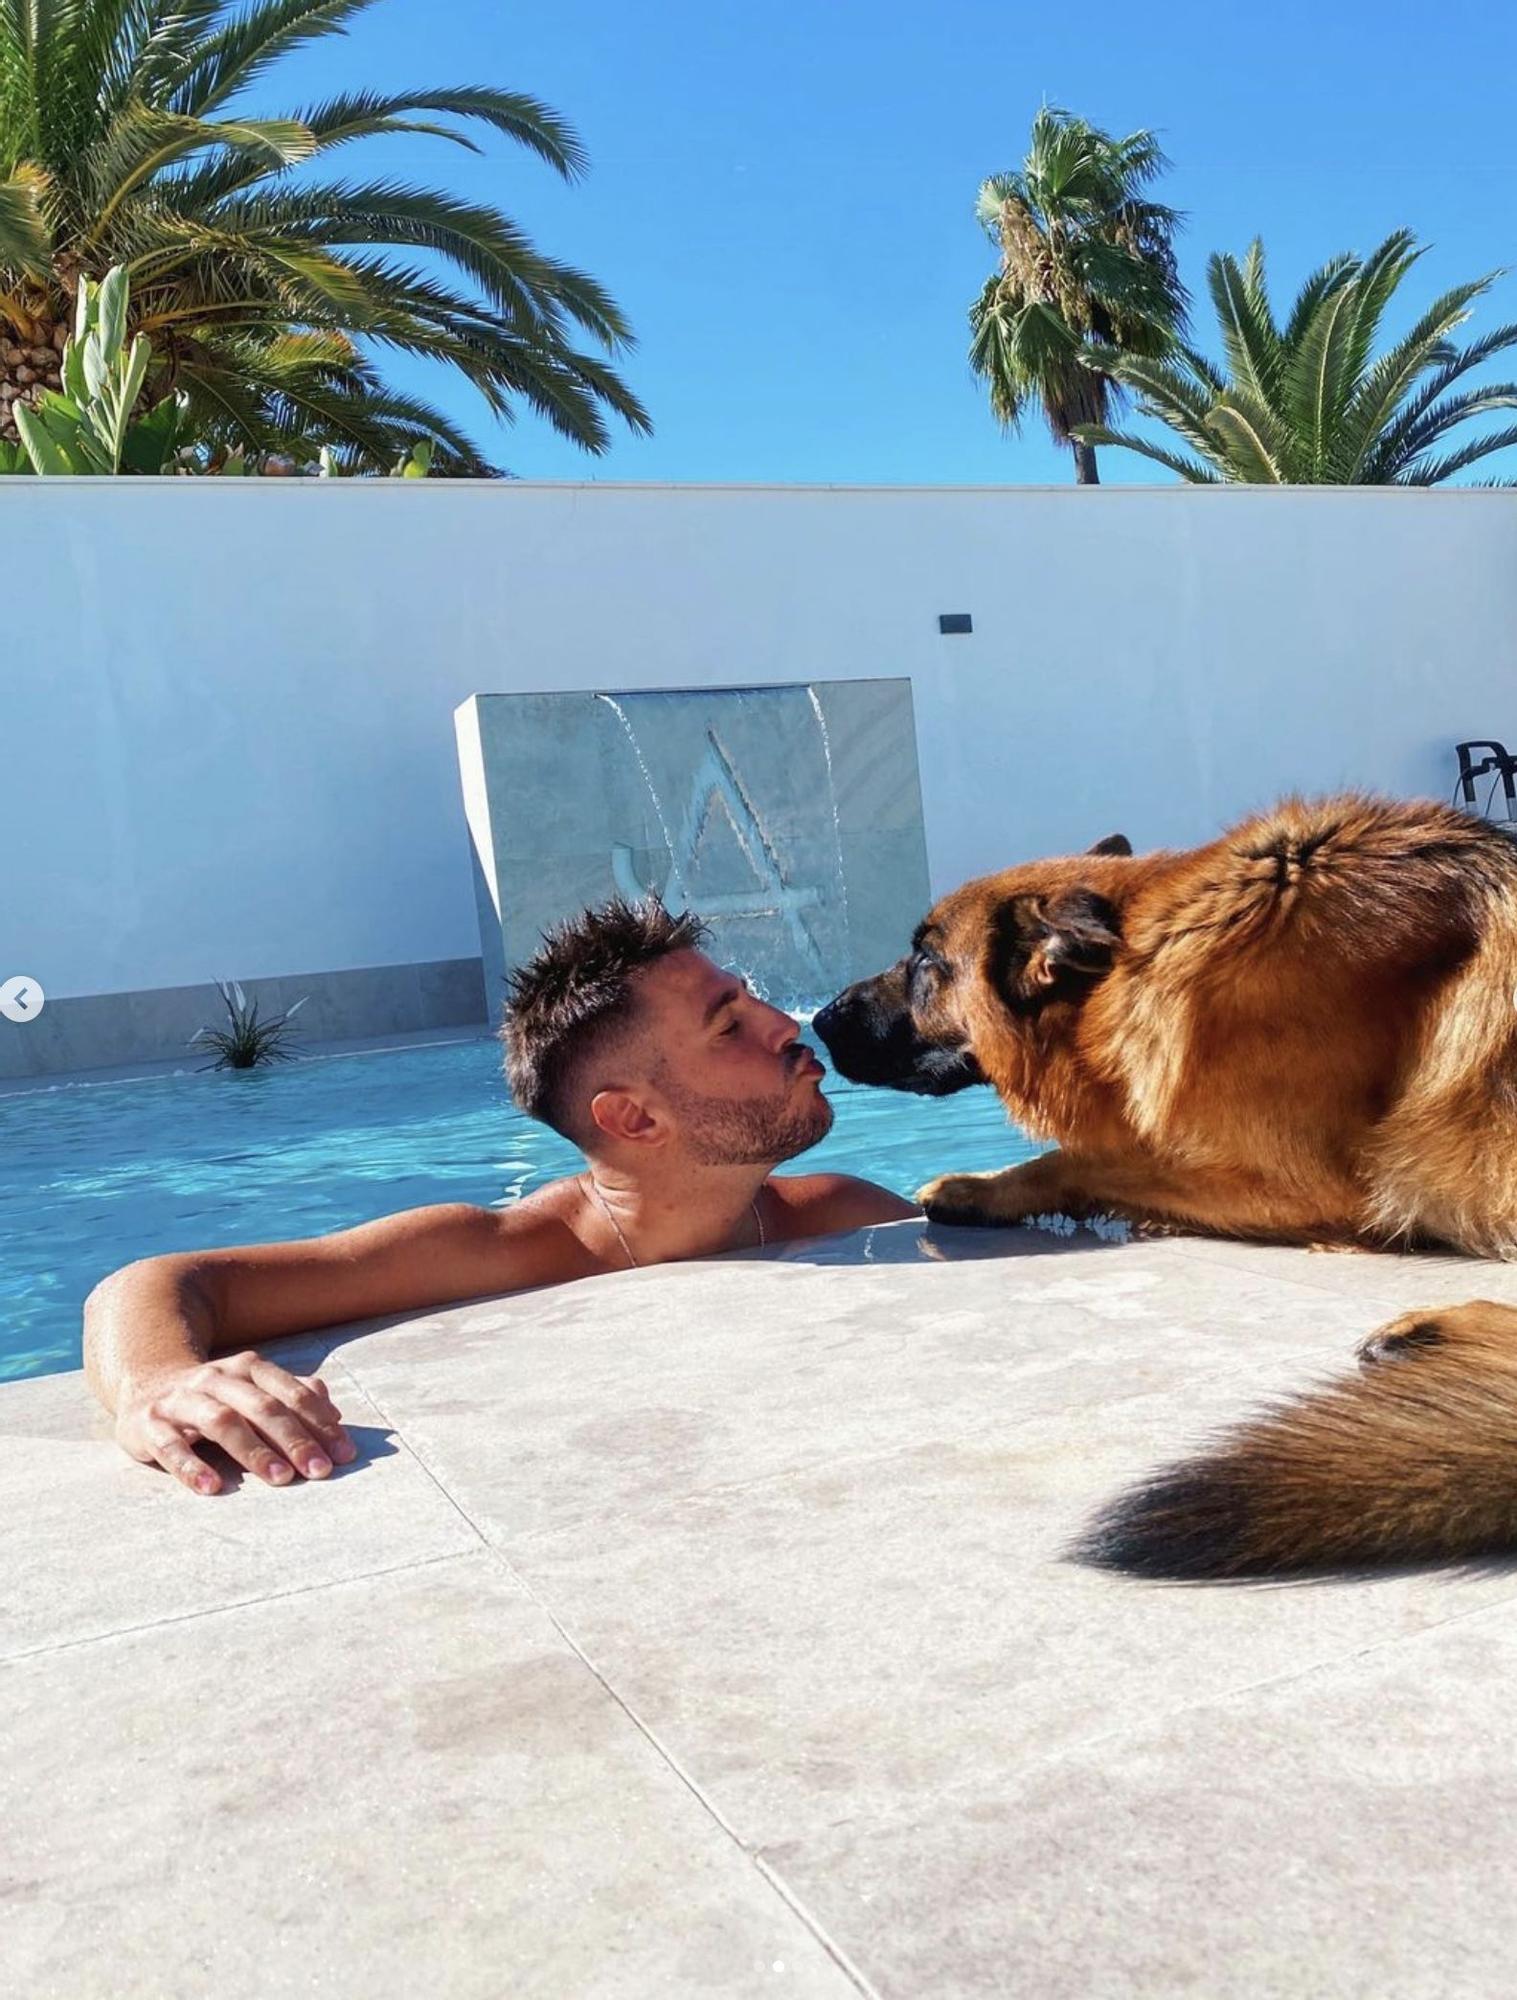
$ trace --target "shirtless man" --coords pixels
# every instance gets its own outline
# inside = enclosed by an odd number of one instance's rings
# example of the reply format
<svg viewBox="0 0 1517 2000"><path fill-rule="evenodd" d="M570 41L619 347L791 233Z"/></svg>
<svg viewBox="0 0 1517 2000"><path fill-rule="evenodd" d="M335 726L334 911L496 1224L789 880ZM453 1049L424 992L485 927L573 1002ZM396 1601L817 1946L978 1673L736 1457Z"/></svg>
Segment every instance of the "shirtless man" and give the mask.
<svg viewBox="0 0 1517 2000"><path fill-rule="evenodd" d="M224 1480L193 1445L207 1439L272 1485L325 1475L356 1455L321 1376L296 1377L249 1345L288 1334L642 1266L837 1232L919 1214L914 1205L871 1183L837 1173L771 1178L774 1165L806 1150L829 1131L834 1112L819 1088L823 1067L798 1038L798 1024L700 952L705 927L652 901L634 907L616 901L559 927L514 979L500 1031L507 1074L517 1105L580 1146L588 1166L503 1210L458 1203L419 1207L314 1239L143 1258L112 1273L91 1292L84 1309L84 1367L90 1387L116 1419L115 1438L131 1458L160 1465L197 1493L220 1492Z"/></svg>

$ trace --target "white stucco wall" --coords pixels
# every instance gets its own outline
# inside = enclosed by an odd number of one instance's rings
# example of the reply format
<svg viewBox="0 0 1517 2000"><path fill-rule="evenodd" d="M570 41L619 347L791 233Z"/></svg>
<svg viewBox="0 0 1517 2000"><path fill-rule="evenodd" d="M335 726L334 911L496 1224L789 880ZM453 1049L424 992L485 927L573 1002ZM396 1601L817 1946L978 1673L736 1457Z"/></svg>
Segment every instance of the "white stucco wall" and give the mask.
<svg viewBox="0 0 1517 2000"><path fill-rule="evenodd" d="M1449 796L1456 738L1517 735L1517 493L1323 490L721 488L381 482L0 480L0 538L9 568L0 689L0 975L24 970L57 996L463 956L479 950L451 714L469 692L909 674L914 684L930 862L937 889L1024 855L1081 845L1117 827L1141 845L1190 842L1283 790L1355 784ZM941 611L970 611L972 637L940 637Z"/></svg>

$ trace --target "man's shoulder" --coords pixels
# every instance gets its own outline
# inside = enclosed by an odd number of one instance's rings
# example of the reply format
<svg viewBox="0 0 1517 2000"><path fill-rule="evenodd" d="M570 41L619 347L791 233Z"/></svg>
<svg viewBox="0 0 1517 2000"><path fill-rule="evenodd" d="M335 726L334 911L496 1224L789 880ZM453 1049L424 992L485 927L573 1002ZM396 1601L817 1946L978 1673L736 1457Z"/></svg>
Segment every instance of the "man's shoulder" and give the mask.
<svg viewBox="0 0 1517 2000"><path fill-rule="evenodd" d="M531 1283L554 1283L591 1274L599 1268L586 1246L576 1225L582 1207L573 1176L546 1184L506 1206L492 1211L499 1236L517 1258L525 1257L535 1271Z"/></svg>
<svg viewBox="0 0 1517 2000"><path fill-rule="evenodd" d="M772 1176L766 1184L772 1198L783 1207L788 1225L785 1234L794 1236L819 1235L919 1216L923 1212L914 1204L868 1179L840 1173Z"/></svg>

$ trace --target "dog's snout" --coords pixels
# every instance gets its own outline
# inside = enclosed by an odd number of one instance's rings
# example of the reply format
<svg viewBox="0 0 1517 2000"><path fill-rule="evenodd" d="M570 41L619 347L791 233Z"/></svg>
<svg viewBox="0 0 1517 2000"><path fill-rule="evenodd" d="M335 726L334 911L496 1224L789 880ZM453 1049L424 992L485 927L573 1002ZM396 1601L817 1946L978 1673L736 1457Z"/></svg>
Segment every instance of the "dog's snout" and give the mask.
<svg viewBox="0 0 1517 2000"><path fill-rule="evenodd" d="M813 1032L825 1043L830 1044L830 1038L837 1030L840 1019L840 1002L843 996L839 995L822 1007L813 1017L812 1026Z"/></svg>

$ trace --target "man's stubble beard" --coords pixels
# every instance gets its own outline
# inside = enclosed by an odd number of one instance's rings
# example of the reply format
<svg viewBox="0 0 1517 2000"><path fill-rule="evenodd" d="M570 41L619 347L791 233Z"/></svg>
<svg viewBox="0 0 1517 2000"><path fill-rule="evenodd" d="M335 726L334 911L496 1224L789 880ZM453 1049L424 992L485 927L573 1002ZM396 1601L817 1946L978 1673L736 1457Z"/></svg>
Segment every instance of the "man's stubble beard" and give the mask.
<svg viewBox="0 0 1517 2000"><path fill-rule="evenodd" d="M674 1108L680 1121L680 1134L689 1155L701 1164L717 1166L775 1164L807 1150L827 1134L833 1124L834 1108L819 1091L797 1103L791 1086L764 1099L728 1099L687 1089L661 1064L656 1086Z"/></svg>

